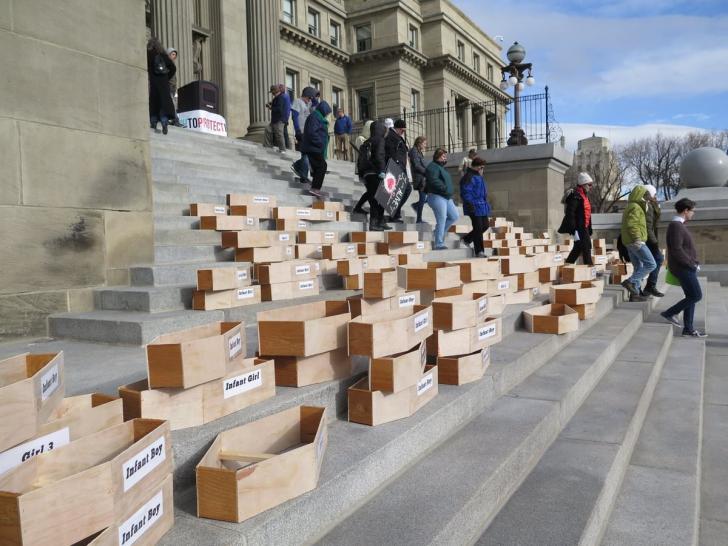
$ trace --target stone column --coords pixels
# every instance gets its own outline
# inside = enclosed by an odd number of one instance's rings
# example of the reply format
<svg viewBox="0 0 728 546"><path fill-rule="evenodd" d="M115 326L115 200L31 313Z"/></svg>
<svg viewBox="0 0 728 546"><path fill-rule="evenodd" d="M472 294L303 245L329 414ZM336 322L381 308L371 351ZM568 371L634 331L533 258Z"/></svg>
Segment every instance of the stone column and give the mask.
<svg viewBox="0 0 728 546"><path fill-rule="evenodd" d="M265 128L270 122L270 112L265 106L272 98L269 92L269 87L274 84L283 82L279 69L280 61L279 3L269 0L248 0L247 5L248 49L249 81L250 113L250 126L246 138L255 141L262 141Z"/></svg>
<svg viewBox="0 0 728 546"><path fill-rule="evenodd" d="M487 111L483 108L480 112L478 119L478 125L479 129L478 142L477 149L487 149Z"/></svg>
<svg viewBox="0 0 728 546"><path fill-rule="evenodd" d="M174 47L178 50L177 67L177 87L181 87L192 81L192 59L193 55L192 36L193 6L193 0L153 0L153 33L161 41L165 48Z"/></svg>
<svg viewBox="0 0 728 546"><path fill-rule="evenodd" d="M462 133L461 136L463 144L463 151L467 152L471 148L473 147L473 137L472 133L473 127L472 104L466 103L463 112L463 119L461 129Z"/></svg>

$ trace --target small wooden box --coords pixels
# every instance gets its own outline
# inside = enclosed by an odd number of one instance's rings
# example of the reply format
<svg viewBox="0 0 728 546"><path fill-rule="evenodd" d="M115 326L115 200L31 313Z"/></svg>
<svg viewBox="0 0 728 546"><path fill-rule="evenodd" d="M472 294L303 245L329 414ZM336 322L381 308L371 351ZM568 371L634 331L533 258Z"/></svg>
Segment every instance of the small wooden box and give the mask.
<svg viewBox="0 0 728 546"><path fill-rule="evenodd" d="M207 269L201 269L197 271L197 289L203 291L215 291L228 290L245 287L251 285L251 275L250 266L232 266Z"/></svg>
<svg viewBox="0 0 728 546"><path fill-rule="evenodd" d="M376 298L380 299L392 297L400 292L400 288L398 284L398 276L397 272L393 267L380 270L370 270L364 271L363 298Z"/></svg>
<svg viewBox="0 0 728 546"><path fill-rule="evenodd" d="M501 260L501 270L504 275L515 275L515 274L532 272L537 270L535 258L528 256L504 256Z"/></svg>
<svg viewBox="0 0 728 546"><path fill-rule="evenodd" d="M438 357L437 361L438 369L438 379L440 384L461 385L476 381L483 377L490 363L490 347L486 347L469 355L446 357Z"/></svg>
<svg viewBox="0 0 728 546"><path fill-rule="evenodd" d="M471 327L483 322L487 314L488 300L488 296L484 294L465 294L440 298L436 298L432 303L433 313L433 325L435 329L442 330L454 330Z"/></svg>
<svg viewBox="0 0 728 546"><path fill-rule="evenodd" d="M396 264L401 265L422 265L426 264L423 254L400 254L395 256L397 257Z"/></svg>
<svg viewBox="0 0 728 546"><path fill-rule="evenodd" d="M203 230L228 231L260 230L259 221L257 218L241 216L232 216L218 215L216 216L200 216L200 222L199 229Z"/></svg>
<svg viewBox="0 0 728 546"><path fill-rule="evenodd" d="M270 247L280 245L287 246L295 243L295 232L290 232L268 231L263 230L261 231L231 231L223 232L222 237L222 246L225 248L232 248L241 249L263 247Z"/></svg>
<svg viewBox="0 0 728 546"><path fill-rule="evenodd" d="M342 202L332 201L323 201L315 200L312 204L312 208L315 209L331 211L338 212L346 210Z"/></svg>
<svg viewBox="0 0 728 546"><path fill-rule="evenodd" d="M413 307L376 315L360 316L350 321L348 325L348 346L350 355L364 355L376 358L400 353L408 350L431 335L433 331L432 322L432 307L415 306Z"/></svg>
<svg viewBox="0 0 728 546"><path fill-rule="evenodd" d="M343 347L335 350L308 357L282 356L271 357L275 362L275 371L276 385L290 387L301 387L324 382L346 378L351 376L351 360L347 353L347 349Z"/></svg>
<svg viewBox="0 0 728 546"><path fill-rule="evenodd" d="M255 304L261 302L261 287L257 285L247 286L248 287L213 292L197 290L193 291L192 306L193 310L212 310L225 309Z"/></svg>
<svg viewBox="0 0 728 546"><path fill-rule="evenodd" d="M466 293L463 289L465 285L441 290L420 290L420 299L422 305L430 305L435 299L459 295Z"/></svg>
<svg viewBox="0 0 728 546"><path fill-rule="evenodd" d="M198 217L223 215L224 216L228 214L228 207L224 205L205 203L193 203L189 205L190 209L190 216Z"/></svg>
<svg viewBox="0 0 728 546"><path fill-rule="evenodd" d="M595 280L597 271L594 266L584 265L579 265L567 264L562 267L561 272L561 280L565 283L573 283L587 281Z"/></svg>
<svg viewBox="0 0 728 546"><path fill-rule="evenodd" d="M333 219L336 213L332 213L331 217L327 218L325 215L323 210L308 208L301 208L289 206L273 207L273 218L278 219L299 219L321 221L319 220Z"/></svg>
<svg viewBox="0 0 728 546"><path fill-rule="evenodd" d="M528 303L532 301L534 295L539 293L539 288L530 288L522 290L505 294L505 301L506 305L513 305L524 304Z"/></svg>
<svg viewBox="0 0 728 546"><path fill-rule="evenodd" d="M500 318L488 317L478 325L458 330L436 330L432 336L427 341L428 354L439 356L451 356L469 354L502 341L502 323Z"/></svg>
<svg viewBox="0 0 728 546"><path fill-rule="evenodd" d="M271 206L266 204L249 204L247 205L234 205L229 207L231 216L243 216L264 219L271 218Z"/></svg>
<svg viewBox="0 0 728 546"><path fill-rule="evenodd" d="M126 513L145 499L152 484L159 483L172 472L171 441L168 424L163 421L135 419L81 438L63 447L32 458L0 477L0 512L3 516L2 535L4 544L72 544L114 524L117 514Z"/></svg>
<svg viewBox="0 0 728 546"><path fill-rule="evenodd" d="M596 311L596 303L589 303L585 304L579 304L571 306L577 313L580 320L586 320L591 318L595 315Z"/></svg>
<svg viewBox="0 0 728 546"><path fill-rule="evenodd" d="M228 194L226 200L228 205L232 206L245 205L265 205L271 207L276 207L277 201L275 197L264 195L242 194Z"/></svg>
<svg viewBox="0 0 728 546"><path fill-rule="evenodd" d="M431 241L420 241L416 243L400 245L389 243L377 243L376 249L378 254L396 255L407 254L425 254L431 250Z"/></svg>
<svg viewBox="0 0 728 546"><path fill-rule="evenodd" d="M175 388L188 388L205 382L224 377L229 365L237 359L244 358L246 342L244 325L240 322L221 322L207 324L176 332L160 335L146 346L148 375L150 388L170 387Z"/></svg>
<svg viewBox="0 0 728 546"><path fill-rule="evenodd" d="M58 407L53 410L47 422L41 425L33 438L0 453L0 475L12 469L29 459L65 445L79 438L122 423L123 419L122 400L102 394L88 394L63 399Z"/></svg>
<svg viewBox="0 0 728 546"><path fill-rule="evenodd" d="M533 333L562 334L578 330L579 317L576 311L568 306L563 304L550 304L533 308L523 311L524 323L527 330Z"/></svg>
<svg viewBox="0 0 728 546"><path fill-rule="evenodd" d="M460 268L457 266L444 266L440 267L429 264L427 267L415 266L398 266L399 284L408 290L441 290L459 287L462 283L460 279Z"/></svg>
<svg viewBox="0 0 728 546"><path fill-rule="evenodd" d="M366 299L361 295L352 296L347 299L352 317L355 318L361 315L372 315L414 306L420 304L420 291L406 292L402 291L394 296L382 299Z"/></svg>
<svg viewBox="0 0 728 546"><path fill-rule="evenodd" d="M339 236L338 232L332 231L322 231L299 231L297 234L297 243L302 244L328 244L337 243L339 240Z"/></svg>
<svg viewBox="0 0 728 546"><path fill-rule="evenodd" d="M398 392L410 388L420 380L426 364L427 355L425 342L420 342L417 346L406 352L389 357L374 358L370 360L369 374L371 390L387 392Z"/></svg>
<svg viewBox="0 0 728 546"><path fill-rule="evenodd" d="M320 301L306 304L260 312L257 315L258 325L259 353L263 355L276 356L309 356L337 349L346 346L347 332L346 325L351 317L347 301Z"/></svg>
<svg viewBox="0 0 728 546"><path fill-rule="evenodd" d="M101 532L80 542L75 546L117 546L132 543L136 546L154 546L174 524L173 479L171 473L157 487L151 488L151 492L146 499L126 513L117 517L117 522Z"/></svg>
<svg viewBox="0 0 728 546"><path fill-rule="evenodd" d="M385 236L384 232L361 231L363 232L350 232L350 241L356 243L381 242L385 242Z"/></svg>
<svg viewBox="0 0 728 546"><path fill-rule="evenodd" d="M595 303L600 299L601 293L600 288L597 283L589 282L582 282L580 283L564 284L551 287L550 292L550 299L552 303L562 303L571 306L585 304Z"/></svg>
<svg viewBox="0 0 728 546"><path fill-rule="evenodd" d="M295 247L295 256L297 260L319 260L323 258L323 244L296 244Z"/></svg>
<svg viewBox="0 0 728 546"><path fill-rule="evenodd" d="M318 278L271 284L264 284L260 285L262 301L277 301L289 299L295 299L307 297L319 294L320 284Z"/></svg>
<svg viewBox="0 0 728 546"><path fill-rule="evenodd" d="M51 414L61 403L65 391L64 368L64 356L62 352L47 354L31 354L27 353L0 360L0 451L4 450L35 436L41 425L46 422Z"/></svg>
<svg viewBox="0 0 728 546"><path fill-rule="evenodd" d="M239 248L235 250L235 261L240 262L250 262L254 263L273 262L281 262L295 259L295 246L276 245L271 247Z"/></svg>
<svg viewBox="0 0 728 546"><path fill-rule="evenodd" d="M258 281L262 284L271 284L316 279L320 272L317 261L307 260L296 260L294 261L282 262L267 264L261 264L256 267Z"/></svg>
<svg viewBox="0 0 728 546"><path fill-rule="evenodd" d="M323 407L297 406L250 423L221 432L196 467L197 499L197 516L233 522L240 522L316 488L327 442L326 413Z"/></svg>
<svg viewBox="0 0 728 546"><path fill-rule="evenodd" d="M501 276L499 260L488 260L480 258L476 258L469 260L464 260L448 262L448 265L456 265L460 267L460 278L464 283L485 280L496 279Z"/></svg>
<svg viewBox="0 0 728 546"><path fill-rule="evenodd" d="M634 266L630 263L617 262L615 263L611 263L606 266L606 269L612 272L613 275L631 276L634 271Z"/></svg>
<svg viewBox="0 0 728 546"><path fill-rule="evenodd" d="M523 273L517 274L518 280L518 289L521 290L529 289L538 287L540 283L539 278L539 271L532 271L534 272Z"/></svg>
<svg viewBox="0 0 728 546"><path fill-rule="evenodd" d="M357 244L351 243L337 243L333 244L322 245L322 257L331 260L337 260L355 257L359 255Z"/></svg>
<svg viewBox="0 0 728 546"><path fill-rule="evenodd" d="M187 389L149 389L147 379L119 387L119 394L123 401L125 419L144 418L168 420L172 431L195 426L199 426L262 401L275 395L274 361L270 360L251 358L241 360L225 377Z"/></svg>
<svg viewBox="0 0 728 546"><path fill-rule="evenodd" d="M414 244L418 242L420 235L418 231L389 231L385 232L386 238L386 242L391 244L398 245Z"/></svg>

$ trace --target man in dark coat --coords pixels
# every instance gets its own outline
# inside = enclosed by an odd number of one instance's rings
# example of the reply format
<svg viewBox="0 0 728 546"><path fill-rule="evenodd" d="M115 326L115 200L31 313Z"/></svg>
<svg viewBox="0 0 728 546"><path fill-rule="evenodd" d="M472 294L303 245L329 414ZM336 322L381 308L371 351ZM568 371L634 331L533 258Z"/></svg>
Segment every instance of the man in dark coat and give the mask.
<svg viewBox="0 0 728 546"><path fill-rule="evenodd" d="M157 123L161 121L163 134L167 134L169 119L174 120L176 116L174 104L170 92L170 79L176 75L176 66L169 57L159 40L151 37L147 45L147 58L149 85L149 105L150 127L156 130Z"/></svg>
<svg viewBox="0 0 728 546"><path fill-rule="evenodd" d="M384 211L383 206L378 203L375 197L376 192L380 182L384 179L386 166L385 138L387 130L384 124L380 121L374 121L370 127L370 137L366 144L370 150L370 157L369 164L365 166L359 174L363 180L366 188L366 194L370 207L370 214L369 231L380 231L392 229L384 221Z"/></svg>
<svg viewBox="0 0 728 546"><path fill-rule="evenodd" d="M572 235L574 241L574 245L565 262L573 265L581 256L585 265L593 265L591 253L591 236L592 232L591 219L591 205L587 195L592 186L593 180L588 173L583 172L578 174L577 187L569 190L564 197L565 211L564 218L561 225L557 231L562 234Z"/></svg>
<svg viewBox="0 0 728 546"><path fill-rule="evenodd" d="M309 193L322 200L323 195L320 191L327 171L327 155L329 139L329 122L327 118L332 112L330 105L325 101L321 101L314 112L310 114L305 123L301 148L301 152L308 156L312 173L312 184Z"/></svg>
<svg viewBox="0 0 728 546"><path fill-rule="evenodd" d="M406 128L406 121L399 119L394 122L394 127L387 132L385 140L385 168L390 159L391 159L401 167L403 171L407 172L408 148L405 138ZM405 187L405 193L398 207L389 221L401 223L401 211L402 207L412 192L411 180Z"/></svg>

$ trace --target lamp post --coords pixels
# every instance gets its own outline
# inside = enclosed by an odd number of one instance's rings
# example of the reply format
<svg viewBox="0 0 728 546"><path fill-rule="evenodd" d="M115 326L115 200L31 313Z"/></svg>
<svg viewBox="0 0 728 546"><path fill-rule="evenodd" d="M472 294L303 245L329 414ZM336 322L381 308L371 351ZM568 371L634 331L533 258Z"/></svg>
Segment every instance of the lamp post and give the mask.
<svg viewBox="0 0 728 546"><path fill-rule="evenodd" d="M510 87L514 87L514 114L515 120L514 127L507 141L507 146L512 146L527 145L528 143L524 130L521 128L520 93L524 88L524 78L525 80L525 85L530 86L534 85L535 79L532 75L532 63L522 63L526 55L526 50L521 44L515 42L507 51L507 57L511 64L501 69L502 73L502 80L500 83L500 89L504 91ZM505 74L509 75L508 79Z"/></svg>

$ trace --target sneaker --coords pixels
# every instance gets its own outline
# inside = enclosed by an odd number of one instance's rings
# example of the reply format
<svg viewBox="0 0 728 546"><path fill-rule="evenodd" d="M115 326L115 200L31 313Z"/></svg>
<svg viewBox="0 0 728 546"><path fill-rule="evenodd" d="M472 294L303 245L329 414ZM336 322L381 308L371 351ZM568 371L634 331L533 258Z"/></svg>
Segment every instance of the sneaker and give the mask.
<svg viewBox="0 0 728 546"><path fill-rule="evenodd" d="M675 315L669 315L664 312L660 312L660 316L667 321L676 326L682 326L682 325Z"/></svg>
<svg viewBox="0 0 728 546"><path fill-rule="evenodd" d="M448 247L444 245L442 245L434 247L434 250L448 250Z"/></svg>
<svg viewBox="0 0 728 546"><path fill-rule="evenodd" d="M486 255L482 252L476 253L474 257L479 258L486 258Z"/></svg>
<svg viewBox="0 0 728 546"><path fill-rule="evenodd" d="M692 332L683 331L682 336L685 337L701 338L706 338L709 336L705 333L701 332L697 330L693 330Z"/></svg>
<svg viewBox="0 0 728 546"><path fill-rule="evenodd" d="M649 286L646 286L643 292L648 295L654 296L660 298L658 297L663 297L665 294L657 290L656 286L651 285L647 285Z"/></svg>
<svg viewBox="0 0 728 546"><path fill-rule="evenodd" d="M626 280L621 283L622 287L626 289L629 293L631 295L635 296L639 296L639 294L637 290L633 284L628 280Z"/></svg>
<svg viewBox="0 0 728 546"><path fill-rule="evenodd" d="M380 226L383 230L388 231L393 229L393 227L386 223L381 223Z"/></svg>
<svg viewBox="0 0 728 546"><path fill-rule="evenodd" d="M322 192L313 188L308 188L308 193L320 200L323 200L324 196Z"/></svg>
<svg viewBox="0 0 728 546"><path fill-rule="evenodd" d="M629 302L645 302L649 300L649 298L648 297L637 294L631 294L629 298Z"/></svg>

